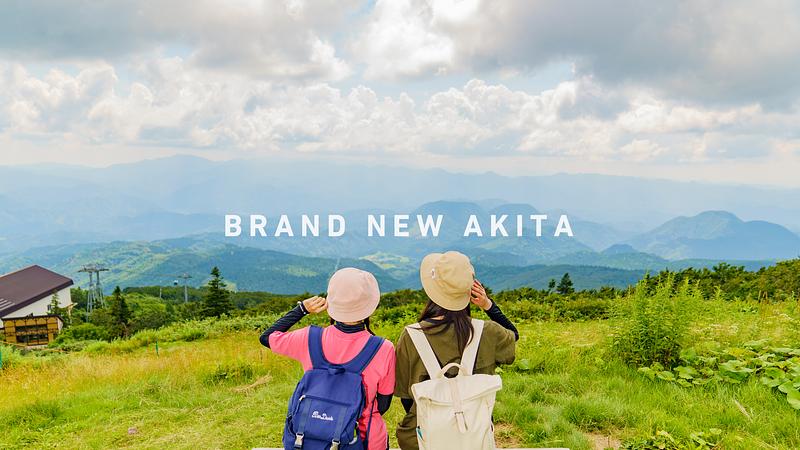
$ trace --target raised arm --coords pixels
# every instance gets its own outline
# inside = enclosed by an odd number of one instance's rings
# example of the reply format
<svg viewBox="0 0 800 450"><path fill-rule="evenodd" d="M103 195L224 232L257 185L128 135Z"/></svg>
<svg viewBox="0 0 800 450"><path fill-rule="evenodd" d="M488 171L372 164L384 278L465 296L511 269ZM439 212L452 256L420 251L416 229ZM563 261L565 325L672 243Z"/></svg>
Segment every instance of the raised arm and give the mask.
<svg viewBox="0 0 800 450"><path fill-rule="evenodd" d="M323 311L327 308L327 300L322 297L311 297L311 298L301 301L292 309L274 323L266 330L262 333L259 339L262 345L270 349L269 337L275 332L286 332L306 315Z"/></svg>
<svg viewBox="0 0 800 450"><path fill-rule="evenodd" d="M497 323L506 329L513 332L515 339L515 341L519 339L519 334L517 329L513 323L508 319L497 304L490 299L486 293L485 289L479 281L475 279L471 293L471 299L472 303L484 310L491 320Z"/></svg>

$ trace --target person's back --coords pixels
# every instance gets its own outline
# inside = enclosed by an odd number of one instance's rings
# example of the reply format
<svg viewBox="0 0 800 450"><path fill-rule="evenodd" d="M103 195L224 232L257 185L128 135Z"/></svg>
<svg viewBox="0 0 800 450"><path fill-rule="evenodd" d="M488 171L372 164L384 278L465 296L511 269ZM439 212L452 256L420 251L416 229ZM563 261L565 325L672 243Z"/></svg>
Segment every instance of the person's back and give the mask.
<svg viewBox="0 0 800 450"><path fill-rule="evenodd" d="M404 405L410 405L405 416L397 427L396 435L401 449L417 449L417 431L416 404L412 403L411 385L430 379L423 363L407 331L404 329L396 345L397 361L395 393ZM494 374L497 364L511 364L515 358L514 334L494 322L487 321L481 338L473 374ZM461 363L461 351L453 344L456 340L455 329L451 326L438 334L436 328L427 330L426 337L432 348L441 367L451 363ZM451 369L447 375L454 376L456 371Z"/></svg>
<svg viewBox="0 0 800 450"><path fill-rule="evenodd" d="M328 293L328 300L320 297L313 297L302 302L262 334L260 341L276 353L290 357L300 362L306 374L317 365L343 366L358 357L373 336L369 328L368 318L377 306L379 295L377 284L371 274L353 269L343 269L331 278ZM388 431L381 415L389 409L394 385L395 359L394 347L385 339L361 372L363 383L365 405L356 424L362 439L368 438L369 450L384 450L388 448ZM320 330L321 354L311 355L312 338L311 326L288 332L289 328L299 321L305 314L323 312L326 308L335 323ZM366 279L369 289L358 289L354 292L348 292L348 287L360 278ZM363 293L370 290L365 300ZM328 419L323 416L320 420Z"/></svg>
<svg viewBox="0 0 800 450"><path fill-rule="evenodd" d="M358 422L358 427L361 434L366 436L367 428L370 427L369 440L370 450L385 450L388 436L387 426L381 416L382 413L376 400L381 395L391 398L394 379L394 348L390 341L384 340L382 345L362 373L366 401L366 405ZM322 329L322 352L326 360L333 364L344 364L354 359L366 345L372 335L363 327L336 324ZM306 372L312 369L312 360L308 348L310 326L288 333L276 333L269 339L271 349L276 353L290 357L299 361Z"/></svg>
<svg viewBox="0 0 800 450"><path fill-rule="evenodd" d="M472 268L465 256L454 252L449 252L443 255L435 254L425 258L420 272L424 288L430 299L420 318L420 326L441 368L451 363L461 363L462 353L473 335L469 309L470 301L483 309L492 320L484 323L472 374L494 374L497 364L511 364L515 357L515 343L518 335L515 327L503 314L497 305L489 300L481 284L476 280L471 282L473 275ZM418 449L417 416L411 386L431 378L408 332L404 329L396 345L397 361L395 395L401 398L406 414L397 428L396 434L401 450ZM462 264L461 274L443 268L425 267L431 256L453 258ZM430 280L438 278L444 288L432 286ZM457 370L450 370L447 375L454 376Z"/></svg>

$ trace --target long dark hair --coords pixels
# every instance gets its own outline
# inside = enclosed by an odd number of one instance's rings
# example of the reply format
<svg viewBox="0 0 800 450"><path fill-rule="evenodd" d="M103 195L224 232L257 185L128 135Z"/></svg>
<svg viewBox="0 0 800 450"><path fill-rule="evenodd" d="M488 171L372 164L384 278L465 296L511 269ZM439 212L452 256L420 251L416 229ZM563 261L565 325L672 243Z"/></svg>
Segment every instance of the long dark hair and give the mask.
<svg viewBox="0 0 800 450"><path fill-rule="evenodd" d="M470 309L468 304L463 310L454 311L448 310L429 300L422 312L419 319L422 329L428 334L439 334L444 332L452 326L455 332L459 353L462 353L473 337L474 332L471 320Z"/></svg>

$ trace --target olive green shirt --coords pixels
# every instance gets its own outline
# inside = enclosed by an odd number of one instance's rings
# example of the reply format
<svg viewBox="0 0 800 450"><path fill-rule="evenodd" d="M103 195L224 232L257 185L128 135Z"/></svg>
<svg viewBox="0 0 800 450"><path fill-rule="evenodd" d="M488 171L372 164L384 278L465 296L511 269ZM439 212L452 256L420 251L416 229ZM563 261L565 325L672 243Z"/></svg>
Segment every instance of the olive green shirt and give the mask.
<svg viewBox="0 0 800 450"><path fill-rule="evenodd" d="M483 331L479 345L476 363L473 369L473 374L494 374L496 365L513 363L515 356L515 346L516 342L514 333L491 321L485 321ZM404 329L396 344L396 379L394 396L409 399L413 398L411 391L412 385L430 378L406 329ZM436 334L437 329L426 332L426 336L438 360L441 367L453 362L460 363L461 355L457 347L454 328L450 327L446 331ZM400 448L404 450L418 449L416 434L416 402L398 426L396 434ZM453 377L456 373L456 369L452 369L447 375Z"/></svg>

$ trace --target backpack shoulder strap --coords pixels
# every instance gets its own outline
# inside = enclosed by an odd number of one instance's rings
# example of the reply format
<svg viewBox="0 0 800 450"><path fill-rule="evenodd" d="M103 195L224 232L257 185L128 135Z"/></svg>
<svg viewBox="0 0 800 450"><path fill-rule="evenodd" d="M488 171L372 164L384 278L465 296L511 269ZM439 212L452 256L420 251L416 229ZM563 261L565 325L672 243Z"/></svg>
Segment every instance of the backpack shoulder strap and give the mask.
<svg viewBox="0 0 800 450"><path fill-rule="evenodd" d="M406 327L407 332L413 343L430 378L433 378L437 373L441 371L441 367L432 348L419 323L417 323Z"/></svg>
<svg viewBox="0 0 800 450"><path fill-rule="evenodd" d="M350 372L361 374L373 359L383 344L384 340L383 338L376 336L371 336L358 355L350 361L343 365L344 369Z"/></svg>
<svg viewBox="0 0 800 450"><path fill-rule="evenodd" d="M465 349L461 359L462 368L466 371L465 375L472 375L476 363L478 350L484 326L484 321L476 319L472 319L473 334L471 340Z"/></svg>
<svg viewBox="0 0 800 450"><path fill-rule="evenodd" d="M330 365L324 356L322 346L322 328L312 325L309 329L308 341L309 353L313 368L328 368Z"/></svg>

